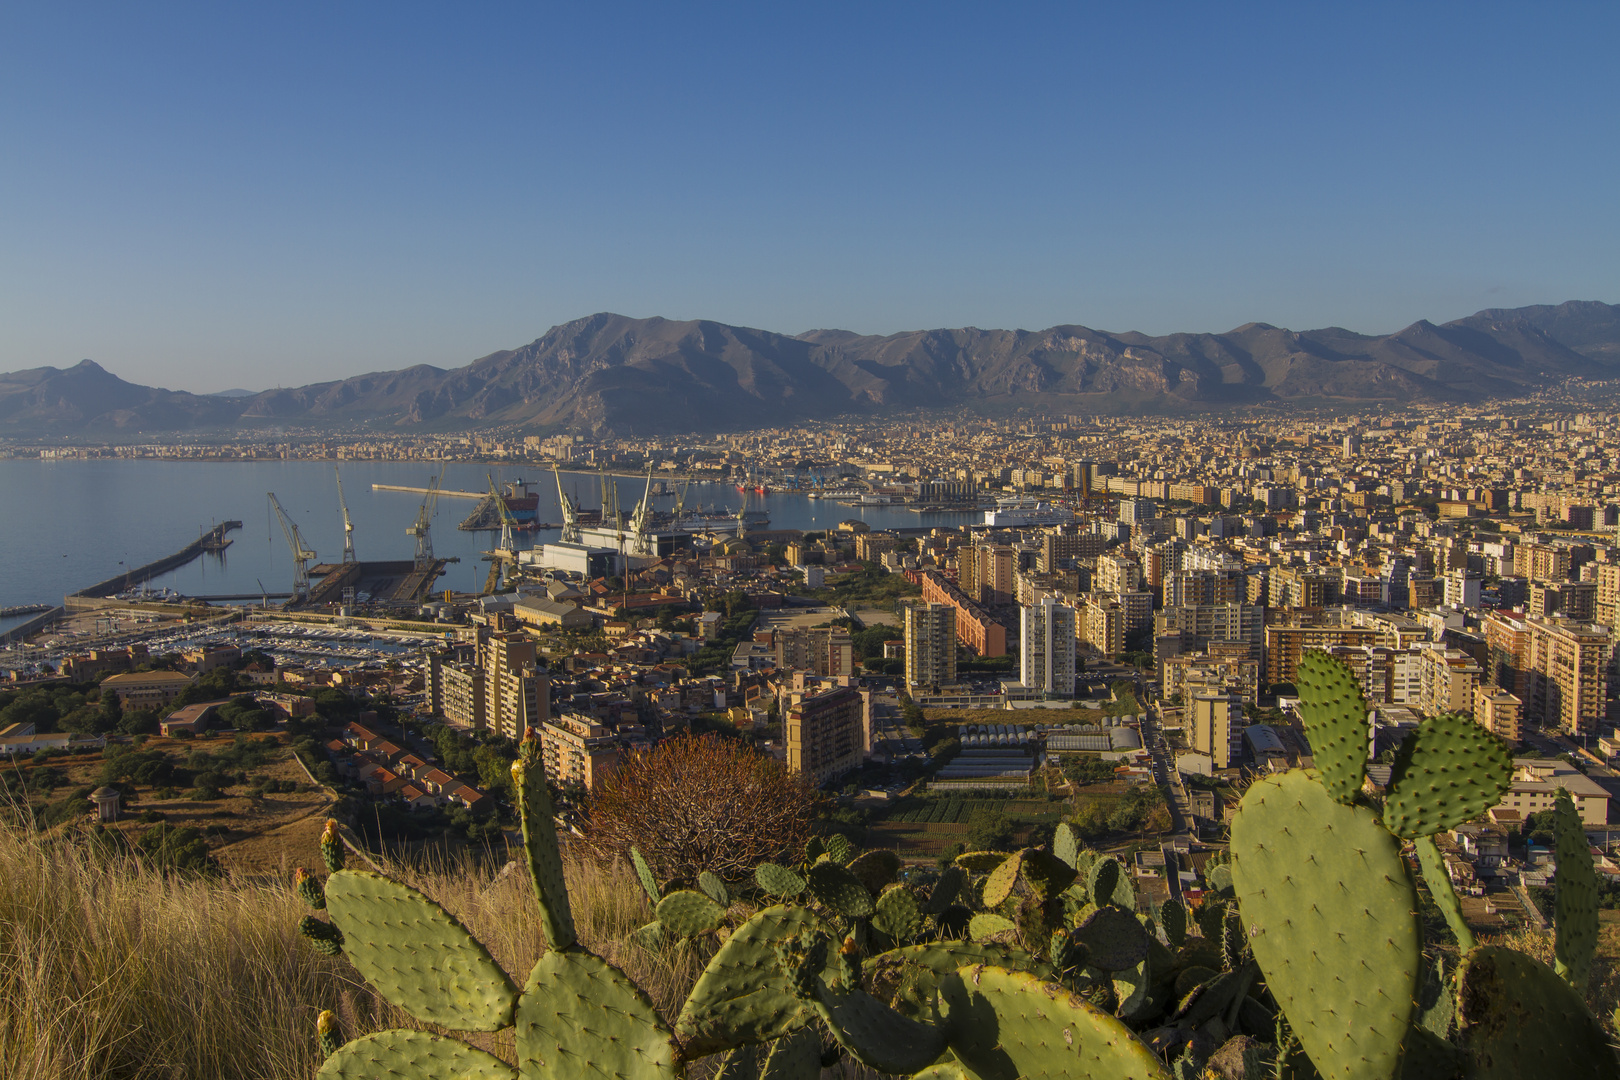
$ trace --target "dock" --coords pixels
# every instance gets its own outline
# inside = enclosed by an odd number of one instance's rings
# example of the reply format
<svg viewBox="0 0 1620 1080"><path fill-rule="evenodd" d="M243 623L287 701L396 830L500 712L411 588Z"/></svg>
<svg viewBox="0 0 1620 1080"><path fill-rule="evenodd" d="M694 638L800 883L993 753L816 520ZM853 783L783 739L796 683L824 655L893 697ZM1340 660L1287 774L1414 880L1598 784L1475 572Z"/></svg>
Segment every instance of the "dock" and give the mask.
<svg viewBox="0 0 1620 1080"><path fill-rule="evenodd" d="M426 495L432 492L432 488L374 483L372 487L372 491L392 491ZM471 492L462 490L441 489L436 490L437 496L446 498L484 499L488 497L488 491Z"/></svg>
<svg viewBox="0 0 1620 1080"><path fill-rule="evenodd" d="M124 591L193 561L207 550L219 551L229 542L224 535L228 532L242 527L242 521L231 520L220 523L174 554L120 574L71 594L75 597L98 598Z"/></svg>

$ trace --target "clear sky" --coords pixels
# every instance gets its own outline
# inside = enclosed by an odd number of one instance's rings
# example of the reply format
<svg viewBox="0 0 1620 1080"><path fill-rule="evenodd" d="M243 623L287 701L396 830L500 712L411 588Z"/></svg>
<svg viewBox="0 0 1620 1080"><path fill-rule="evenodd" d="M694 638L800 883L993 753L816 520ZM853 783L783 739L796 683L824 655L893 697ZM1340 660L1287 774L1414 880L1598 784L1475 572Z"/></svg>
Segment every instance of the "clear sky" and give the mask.
<svg viewBox="0 0 1620 1080"><path fill-rule="evenodd" d="M1381 332L1497 306L1620 297L1620 4L860 3L625 4L65 3L0 4L0 371L89 359L133 381L197 391L289 385L423 362L447 367L532 340L554 324L599 311L719 320L792 333L825 326L875 333L939 326L1221 331L1248 321Z"/></svg>

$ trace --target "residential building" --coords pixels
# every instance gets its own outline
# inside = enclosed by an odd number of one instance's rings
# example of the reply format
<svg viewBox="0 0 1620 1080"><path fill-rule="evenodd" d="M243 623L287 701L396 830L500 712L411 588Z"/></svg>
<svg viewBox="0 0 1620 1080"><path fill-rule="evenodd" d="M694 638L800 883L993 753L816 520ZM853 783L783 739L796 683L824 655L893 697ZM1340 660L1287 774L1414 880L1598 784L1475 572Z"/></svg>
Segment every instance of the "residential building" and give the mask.
<svg viewBox="0 0 1620 1080"><path fill-rule="evenodd" d="M1483 727L1514 746L1522 740L1520 717L1523 705L1518 697L1499 687L1482 685L1475 688L1473 714L1476 721Z"/></svg>
<svg viewBox="0 0 1620 1080"><path fill-rule="evenodd" d="M947 604L923 602L910 604L905 608L903 631L905 643L905 681L908 692L918 689L934 690L956 683L956 608Z"/></svg>
<svg viewBox="0 0 1620 1080"><path fill-rule="evenodd" d="M1530 631L1530 695L1525 712L1527 717L1542 727L1573 735L1596 735L1606 714L1607 674L1613 648L1609 630L1596 624L1530 617L1526 621Z"/></svg>
<svg viewBox="0 0 1620 1080"><path fill-rule="evenodd" d="M784 739L788 769L809 775L820 785L860 766L864 758L863 704L860 691L845 685L793 695L784 711Z"/></svg>
<svg viewBox="0 0 1620 1080"><path fill-rule="evenodd" d="M1428 647L1417 650L1419 661L1419 689L1418 708L1429 717L1449 712L1472 715L1475 690L1484 678L1482 670L1472 657L1458 650L1439 647Z"/></svg>
<svg viewBox="0 0 1620 1080"><path fill-rule="evenodd" d="M620 754L615 736L608 727L583 714L566 713L537 725L547 777L557 783L574 784L589 791L617 768Z"/></svg>
<svg viewBox="0 0 1620 1080"><path fill-rule="evenodd" d="M1210 754L1215 769L1228 769L1242 757L1243 705L1241 699L1230 695L1214 693L1197 695L1189 702L1185 713L1190 745L1198 752Z"/></svg>
<svg viewBox="0 0 1620 1080"><path fill-rule="evenodd" d="M1509 791L1495 809L1516 811L1522 820L1535 813L1553 809L1560 789L1568 791L1583 824L1590 826L1605 825L1608 819L1609 793L1606 789L1565 761L1554 759L1514 759L1515 772Z"/></svg>
<svg viewBox="0 0 1620 1080"><path fill-rule="evenodd" d="M855 674L852 636L844 628L788 628L775 631L776 662L779 669L804 671L820 677L837 677Z"/></svg>
<svg viewBox="0 0 1620 1080"><path fill-rule="evenodd" d="M1036 691L1043 697L1067 699L1074 696L1076 672L1075 664L1077 629L1075 609L1048 596L1039 603L1021 608L1020 684L1029 691Z"/></svg>

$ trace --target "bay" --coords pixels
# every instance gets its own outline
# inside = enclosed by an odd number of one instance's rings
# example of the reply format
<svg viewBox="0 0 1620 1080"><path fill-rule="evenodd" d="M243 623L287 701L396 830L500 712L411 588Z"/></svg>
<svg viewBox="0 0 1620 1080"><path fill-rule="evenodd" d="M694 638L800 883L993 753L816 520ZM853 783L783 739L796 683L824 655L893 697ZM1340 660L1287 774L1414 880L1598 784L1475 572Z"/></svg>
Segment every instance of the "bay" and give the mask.
<svg viewBox="0 0 1620 1080"><path fill-rule="evenodd" d="M138 459L0 460L0 606L60 602L64 595L176 552L218 520L243 521L223 555L202 557L149 583L191 595L241 594L290 591L294 569L289 549L268 505L267 492L273 492L321 561L338 562L342 551L342 525L333 465L338 464L354 524L354 542L360 560L411 559L415 542L405 531L418 515L422 495L373 489L374 484L422 487L443 467L443 488L484 492L491 473L498 482L526 478L540 495L539 519L553 524L561 520L555 483L548 469L507 464L308 460L231 462ZM795 493L749 494L748 509L768 512L774 529L825 530L846 519L864 520L871 528L952 526L981 517L970 513L921 515L900 507L844 505ZM441 498L431 531L436 555L461 557L438 582L439 589L481 590L488 567L479 557L496 543L496 534L456 529L477 504L471 499ZM744 498L731 483L693 483L685 504L734 513ZM596 473L562 473L563 487L584 509L601 506L600 481ZM644 481L633 476L617 479L620 505L628 510L640 498ZM557 538L557 530L520 534L521 548ZM657 509L670 509L673 494L654 497ZM0 631L21 620L0 621Z"/></svg>

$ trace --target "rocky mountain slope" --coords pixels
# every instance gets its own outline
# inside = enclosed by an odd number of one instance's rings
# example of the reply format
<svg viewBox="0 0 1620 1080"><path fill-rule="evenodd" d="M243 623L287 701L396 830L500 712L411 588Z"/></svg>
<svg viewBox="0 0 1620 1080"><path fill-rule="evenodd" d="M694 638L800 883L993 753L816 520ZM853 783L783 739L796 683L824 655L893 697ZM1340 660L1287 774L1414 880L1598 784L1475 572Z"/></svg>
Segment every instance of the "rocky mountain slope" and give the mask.
<svg viewBox="0 0 1620 1080"><path fill-rule="evenodd" d="M290 421L339 424L367 419L405 427L496 426L642 433L742 429L838 415L926 407L996 407L1024 403L1080 413L1181 411L1282 400L1345 402L1469 401L1516 395L1569 377L1606 378L1620 370L1620 305L1572 301L1561 305L1489 310L1439 326L1424 320L1391 335L1368 336L1337 328L1296 332L1255 322L1222 334L1113 334L1073 325L1039 330L926 330L877 337L825 329L792 336L701 320L634 319L605 312L555 327L532 343L447 370L424 365L241 397L202 396L126 384L89 361L64 371L47 367L0 376L0 433L55 433L253 426Z"/></svg>

